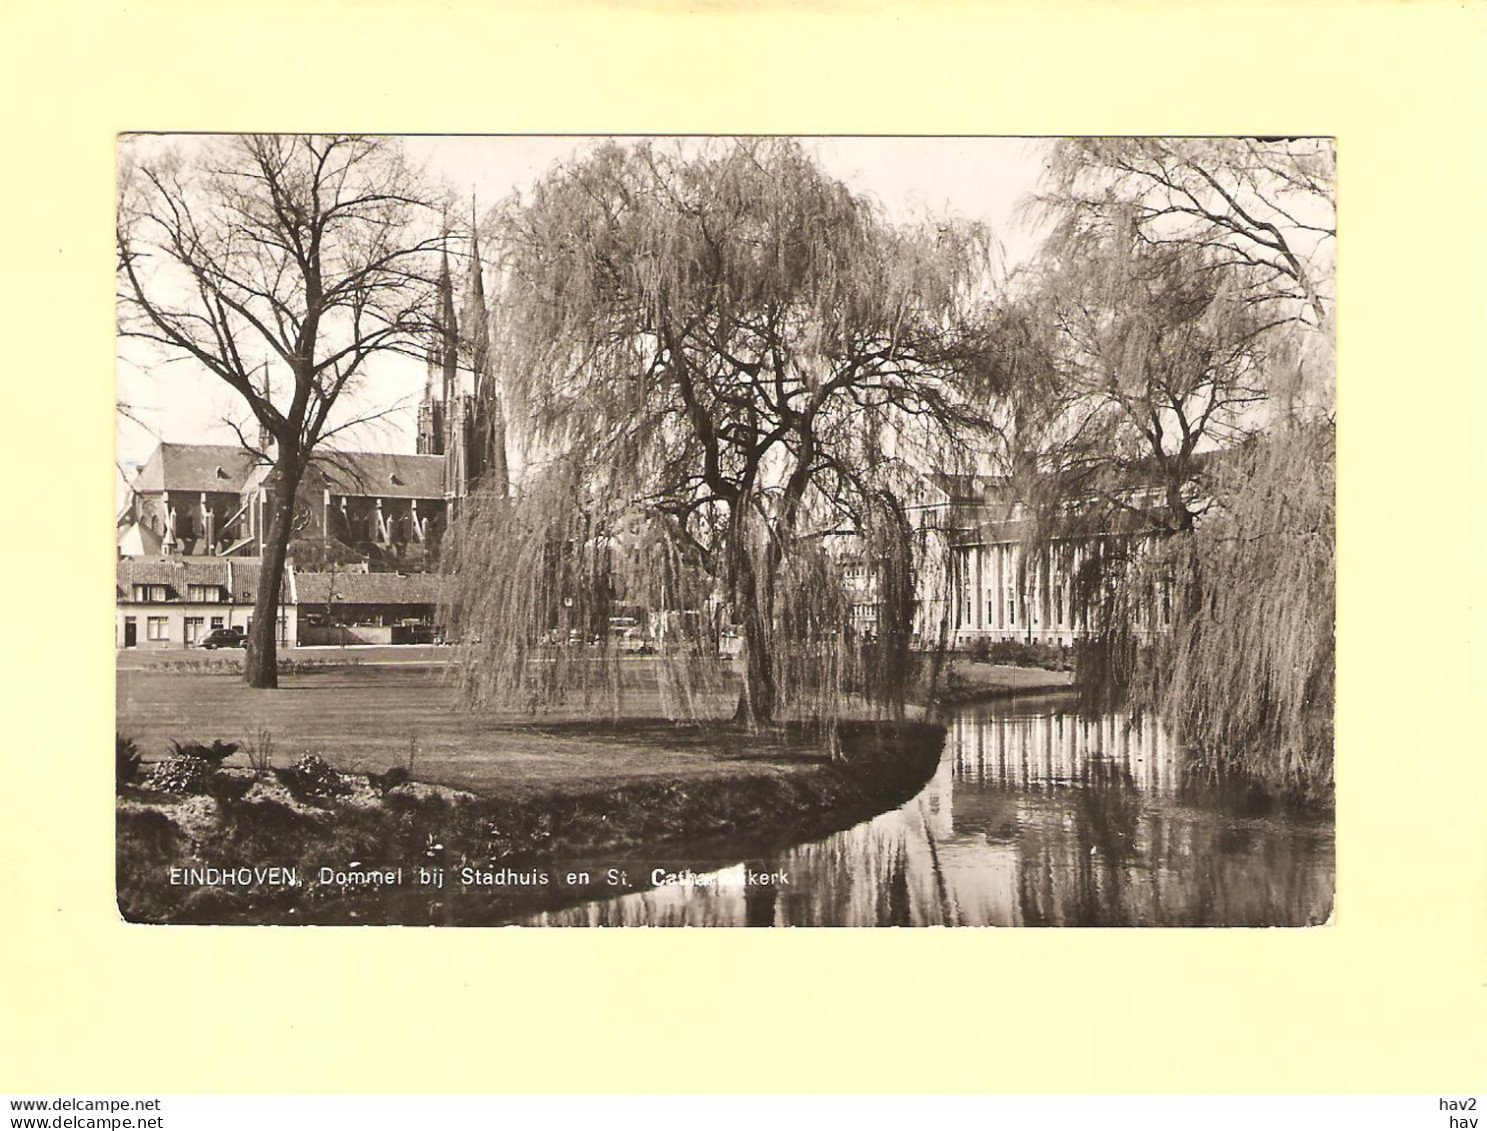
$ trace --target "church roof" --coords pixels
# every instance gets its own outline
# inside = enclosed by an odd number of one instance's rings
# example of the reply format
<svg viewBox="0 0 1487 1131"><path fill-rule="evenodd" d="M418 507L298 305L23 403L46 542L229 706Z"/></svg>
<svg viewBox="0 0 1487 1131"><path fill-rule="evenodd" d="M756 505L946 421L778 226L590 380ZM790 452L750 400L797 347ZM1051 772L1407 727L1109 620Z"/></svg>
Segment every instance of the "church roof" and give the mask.
<svg viewBox="0 0 1487 1131"><path fill-rule="evenodd" d="M255 466L256 457L239 446L212 444L184 444L161 442L139 471L132 485L135 491L231 492L239 494Z"/></svg>
<svg viewBox="0 0 1487 1131"><path fill-rule="evenodd" d="M241 494L260 485L272 471L271 466L260 462L257 456L236 445L161 442L137 473L130 487L136 492L178 491L185 493L218 492ZM444 495L444 456L391 453L323 451L312 457L310 480L337 495L392 498L441 499Z"/></svg>
<svg viewBox="0 0 1487 1131"><path fill-rule="evenodd" d="M311 469L303 483L315 489L328 489L334 495L391 498L442 499L444 494L444 456L436 455L324 451L312 457ZM268 478L272 469L265 465L256 469L247 481L248 488L255 488Z"/></svg>
<svg viewBox="0 0 1487 1131"><path fill-rule="evenodd" d="M324 452L312 458L312 466L321 475L331 493L358 496L435 499L443 497L444 456L357 452Z"/></svg>

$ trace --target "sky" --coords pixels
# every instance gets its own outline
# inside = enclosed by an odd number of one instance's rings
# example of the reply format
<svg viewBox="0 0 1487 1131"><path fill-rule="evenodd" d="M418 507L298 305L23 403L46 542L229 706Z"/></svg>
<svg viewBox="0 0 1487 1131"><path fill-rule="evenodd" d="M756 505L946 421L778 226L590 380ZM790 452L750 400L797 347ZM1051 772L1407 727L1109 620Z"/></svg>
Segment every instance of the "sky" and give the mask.
<svg viewBox="0 0 1487 1131"><path fill-rule="evenodd" d="M800 139L827 171L858 193L875 197L889 218L898 222L950 215L983 222L1001 243L1007 267L1028 259L1040 238L1018 214L1023 201L1035 190L1044 168L1047 141L1021 138L819 137ZM117 366L118 400L129 404L139 422L120 418L117 461L125 470L146 460L158 441L237 443L236 435L224 418L246 419L246 410L237 394L193 363L162 364L122 342ZM597 144L598 138L568 136L416 136L404 139L409 156L462 198L474 194L482 211L515 192L530 189L553 163ZM338 448L413 452L417 402L423 393L424 366L408 359L393 357L370 363L356 398L360 405L401 406L389 419L345 436ZM171 143L187 153L201 138L149 139L151 147Z"/></svg>

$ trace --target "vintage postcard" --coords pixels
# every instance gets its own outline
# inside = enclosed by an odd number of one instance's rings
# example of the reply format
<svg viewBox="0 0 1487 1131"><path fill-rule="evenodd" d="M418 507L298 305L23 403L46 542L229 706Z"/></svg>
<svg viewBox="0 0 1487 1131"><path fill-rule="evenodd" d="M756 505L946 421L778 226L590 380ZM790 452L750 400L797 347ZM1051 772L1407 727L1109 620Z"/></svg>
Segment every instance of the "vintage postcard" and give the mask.
<svg viewBox="0 0 1487 1131"><path fill-rule="evenodd" d="M139 923L622 926L1311 926L1329 921L1334 892L1336 146L1330 137L660 136L378 136L311 134L123 134L117 145L116 873L119 914Z"/></svg>
<svg viewBox="0 0 1487 1131"><path fill-rule="evenodd" d="M789 1L186 5L65 0L7 10L4 306L12 374L4 456L15 499L6 583L5 963L0 1088L15 1124L232 1128L598 1120L884 1127L912 1119L1017 1126L1464 1126L1479 1115L1487 1004L1481 580L1487 230L1460 213L1487 188L1481 12L1458 4ZM554 930L593 926L798 929Z"/></svg>

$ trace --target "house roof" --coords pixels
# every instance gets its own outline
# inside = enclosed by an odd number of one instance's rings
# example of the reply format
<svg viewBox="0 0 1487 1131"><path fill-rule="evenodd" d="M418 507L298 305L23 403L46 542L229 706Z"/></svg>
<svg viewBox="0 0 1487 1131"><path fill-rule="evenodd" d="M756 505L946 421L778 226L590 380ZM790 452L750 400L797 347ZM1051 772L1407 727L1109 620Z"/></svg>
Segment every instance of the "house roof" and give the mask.
<svg viewBox="0 0 1487 1131"><path fill-rule="evenodd" d="M409 574L344 571L311 573L296 570L295 581L297 598L300 604L437 604L444 598L447 579L442 575L430 573L413 573Z"/></svg>
<svg viewBox="0 0 1487 1131"><path fill-rule="evenodd" d="M169 585L177 594L184 594L189 585L214 585L226 588L230 585L227 561L217 558L185 557L151 558L123 558L118 561L116 576L118 591L121 596L130 596L134 584Z"/></svg>
<svg viewBox="0 0 1487 1131"><path fill-rule="evenodd" d="M117 562L116 579L118 596L127 598L136 584L167 585L179 596L184 596L189 585L216 585L228 590L232 601L239 604L251 603L254 599L261 570L261 558L179 557L159 558L122 558ZM290 568L286 567L285 581L281 591L281 600L288 601Z"/></svg>
<svg viewBox="0 0 1487 1131"><path fill-rule="evenodd" d="M1148 518L1127 511L1099 512L1091 517L1091 522L1087 527L1076 524L1067 528L1049 530L1048 535L1051 540L1084 540L1106 536L1152 533L1161 530L1161 524L1156 515ZM962 532L956 539L956 545L1020 543L1031 539L1037 535L1037 522L1029 517L1009 517L980 522L972 529Z"/></svg>
<svg viewBox="0 0 1487 1131"><path fill-rule="evenodd" d="M237 603L251 603L256 599L259 580L262 570L262 558L235 557L221 560L230 565L231 587L231 599ZM284 574L280 590L280 603L288 603L292 600L291 578L294 574L292 566L286 563Z"/></svg>
<svg viewBox="0 0 1487 1131"><path fill-rule="evenodd" d="M211 444L182 444L161 442L137 474L132 485L134 491L240 492L254 469L256 457L239 446Z"/></svg>
<svg viewBox="0 0 1487 1131"><path fill-rule="evenodd" d="M919 501L920 505L943 505L947 502L952 505L977 505L994 498L999 498L1005 493L1007 482L1003 476L976 474L972 475L941 472L931 472L926 476L924 497Z"/></svg>

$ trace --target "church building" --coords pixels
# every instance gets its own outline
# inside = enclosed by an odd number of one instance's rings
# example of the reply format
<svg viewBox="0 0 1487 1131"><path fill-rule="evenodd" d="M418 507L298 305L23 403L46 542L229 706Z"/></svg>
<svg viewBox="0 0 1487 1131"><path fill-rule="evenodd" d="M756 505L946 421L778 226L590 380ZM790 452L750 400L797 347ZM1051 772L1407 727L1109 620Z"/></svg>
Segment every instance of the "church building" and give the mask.
<svg viewBox="0 0 1487 1131"><path fill-rule="evenodd" d="M461 313L457 316L448 256L443 261L439 282L440 326L426 350L427 373L414 453L318 451L298 489L281 618L281 641L295 644L297 623L318 643L352 639L366 643L428 638L429 633L349 632L431 624L440 597L436 570L441 536L463 500L481 484L507 490L504 412L489 368L483 280L476 243ZM117 519L119 647L191 646L214 627L239 627L246 623L243 607L264 552L274 500L274 475L266 436L255 453L240 445L161 442L131 478ZM294 613L300 587L305 588L314 612L302 618Z"/></svg>

